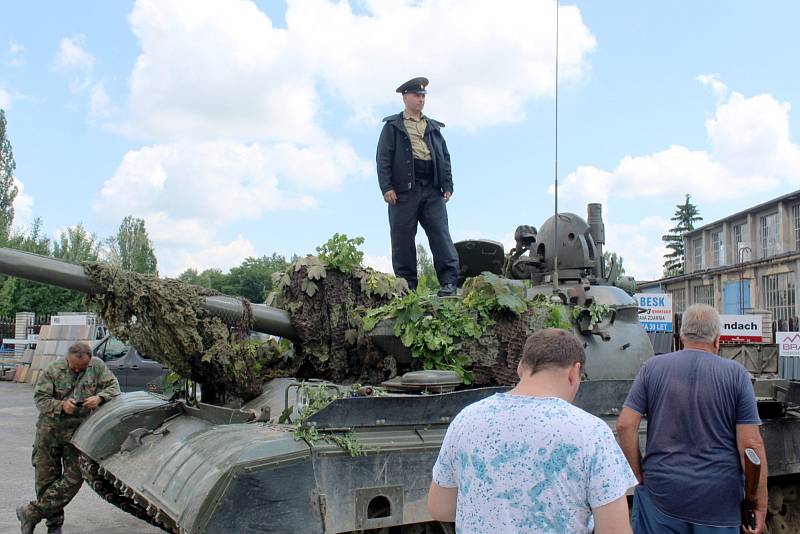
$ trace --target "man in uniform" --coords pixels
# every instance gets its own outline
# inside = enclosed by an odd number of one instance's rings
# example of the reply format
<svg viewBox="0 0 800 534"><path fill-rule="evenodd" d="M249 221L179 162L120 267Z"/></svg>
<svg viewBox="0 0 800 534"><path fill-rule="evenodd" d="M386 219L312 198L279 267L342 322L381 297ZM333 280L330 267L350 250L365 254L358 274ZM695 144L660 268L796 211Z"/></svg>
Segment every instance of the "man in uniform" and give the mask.
<svg viewBox="0 0 800 534"><path fill-rule="evenodd" d="M428 79L419 76L403 84L395 90L402 95L405 111L385 118L377 149L376 157L379 186L388 207L392 249L392 261L395 274L405 279L411 289L415 289L418 283L415 238L419 222L427 234L440 286L439 296L455 295L459 271L459 260L449 232L446 204L453 194L453 185L450 157L441 129L444 124L423 115Z"/></svg>
<svg viewBox="0 0 800 534"><path fill-rule="evenodd" d="M46 518L47 534L60 534L64 518L64 508L78 492L82 483L78 451L71 443L72 434L91 412L120 393L118 381L101 359L92 356L90 346L84 342L78 342L69 347L67 357L52 362L45 368L37 382L34 392L34 401L40 413L37 423L37 430L33 449L32 462L35 469L35 486L37 499L26 505L19 506L16 511L23 534L32 534L37 523Z"/></svg>

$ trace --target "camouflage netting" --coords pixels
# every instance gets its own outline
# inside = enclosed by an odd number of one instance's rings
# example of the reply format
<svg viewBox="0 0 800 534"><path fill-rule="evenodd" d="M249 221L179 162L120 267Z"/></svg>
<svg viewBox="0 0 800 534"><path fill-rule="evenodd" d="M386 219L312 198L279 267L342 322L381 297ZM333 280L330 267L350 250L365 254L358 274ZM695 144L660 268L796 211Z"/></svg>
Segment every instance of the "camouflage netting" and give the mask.
<svg viewBox="0 0 800 534"><path fill-rule="evenodd" d="M294 355L281 354L275 341L262 342L244 339L252 323L244 318L233 328L222 319L206 311L203 305L206 297L220 294L215 291L171 280L119 270L100 263L85 263L84 269L94 285L103 291L87 297L88 303L95 306L115 335L131 343L141 352L168 366L174 371L203 385L204 400L231 404L249 400L259 395L265 381L280 376L296 376L300 378L322 378L347 383L363 378L394 376L394 360L390 358L365 372L358 354L359 345L364 353L372 352L370 339L359 339L354 312L386 303L393 291L404 291L404 283L397 284L394 278L368 269L360 269L352 275L331 269L323 278L313 283L317 289L313 297L308 295L308 267L300 266L288 275L291 281L284 289L283 296L299 339Z"/></svg>
<svg viewBox="0 0 800 534"><path fill-rule="evenodd" d="M218 294L214 291L168 279L128 272L97 263L86 263L84 267L93 284L103 289L102 293L87 296L88 303L95 305L109 327L118 337L130 342L141 352L168 366L177 373L205 385L204 398L224 402L234 398L248 400L260 394L263 377L259 376L259 352L238 337L221 319L210 314L203 307L205 297ZM249 331L248 320L243 320L238 331Z"/></svg>
<svg viewBox="0 0 800 534"><path fill-rule="evenodd" d="M476 341L471 339L461 343L461 349L473 363L473 384L477 386L504 385L515 385L518 381L517 366L522 355L524 343L529 335L546 327L547 308L539 307L532 307L519 316L507 311L494 313L495 325Z"/></svg>
<svg viewBox="0 0 800 534"><path fill-rule="evenodd" d="M305 378L323 378L341 383L360 382L377 384L396 375L396 362L392 357L379 354L369 338L360 333L360 316L366 309L378 307L390 301L393 294L404 291L408 288L404 281L398 284L393 277L368 269L358 269L351 275L335 269L327 269L324 276L314 282L316 290L311 296L308 289L309 269L312 265L300 265L288 273L289 283L284 285L281 296L283 307L289 311L292 324L300 341L296 346L297 376Z"/></svg>
<svg viewBox="0 0 800 534"><path fill-rule="evenodd" d="M297 337L294 354L281 353L275 341L263 342L244 339L252 323L246 318L232 326L203 308L205 297L219 294L214 291L171 280L121 271L98 263L85 264L85 269L93 284L104 290L88 298L117 336L131 342L139 351L156 359L181 375L203 384L204 400L230 404L249 400L260 394L265 381L278 376L325 379L342 383L378 383L396 376L399 366L393 355L382 352L362 330L362 318L366 310L381 306L405 291L404 282L370 269L357 269L351 274L327 268L315 257L307 257L294 264L289 273L281 274L278 304L289 312ZM456 350L467 357L475 385L508 385L516 382L516 367L527 335L545 326L547 307L533 305L520 315L504 310L492 312L494 324L477 339L469 338L454 341ZM424 362L416 358L402 370L422 369Z"/></svg>

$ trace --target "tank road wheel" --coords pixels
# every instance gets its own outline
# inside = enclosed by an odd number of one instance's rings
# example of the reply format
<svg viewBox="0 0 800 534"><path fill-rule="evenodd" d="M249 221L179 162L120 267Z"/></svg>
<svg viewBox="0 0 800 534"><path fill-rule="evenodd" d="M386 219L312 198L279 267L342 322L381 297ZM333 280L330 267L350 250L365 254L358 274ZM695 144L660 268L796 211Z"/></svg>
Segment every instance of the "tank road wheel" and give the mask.
<svg viewBox="0 0 800 534"><path fill-rule="evenodd" d="M786 484L784 485L774 485L769 487L768 513L766 523L766 534L787 534L800 532L800 499L798 499L798 487L794 484Z"/></svg>

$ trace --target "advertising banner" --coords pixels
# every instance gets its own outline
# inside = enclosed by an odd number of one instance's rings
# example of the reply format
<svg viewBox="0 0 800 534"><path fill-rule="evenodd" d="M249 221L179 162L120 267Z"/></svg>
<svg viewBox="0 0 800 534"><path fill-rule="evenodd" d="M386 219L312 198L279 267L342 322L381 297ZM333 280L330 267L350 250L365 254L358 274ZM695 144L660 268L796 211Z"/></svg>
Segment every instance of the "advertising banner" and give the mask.
<svg viewBox="0 0 800 534"><path fill-rule="evenodd" d="M762 315L720 315L722 325L721 336L721 342L726 343L759 343L763 341L762 328Z"/></svg>
<svg viewBox="0 0 800 534"><path fill-rule="evenodd" d="M776 340L779 350L779 356L787 356L800 357L800 332L775 332Z"/></svg>
<svg viewBox="0 0 800 534"><path fill-rule="evenodd" d="M90 315L86 314L76 314L74 315L57 315L51 316L51 325L66 326L75 326L73 325L84 326L90 324Z"/></svg>
<svg viewBox="0 0 800 534"><path fill-rule="evenodd" d="M634 296L640 309L645 309L639 315L639 322L647 332L673 332L672 307L672 295L668 293L663 294L659 293L639 293Z"/></svg>

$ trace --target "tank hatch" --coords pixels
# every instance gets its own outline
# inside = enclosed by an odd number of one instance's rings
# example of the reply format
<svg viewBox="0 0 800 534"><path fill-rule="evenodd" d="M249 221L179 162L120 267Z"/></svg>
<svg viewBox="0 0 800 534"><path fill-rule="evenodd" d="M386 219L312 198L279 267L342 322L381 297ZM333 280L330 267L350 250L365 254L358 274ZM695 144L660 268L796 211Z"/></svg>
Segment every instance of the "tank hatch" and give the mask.
<svg viewBox="0 0 800 534"><path fill-rule="evenodd" d="M480 275L483 271L488 271L498 275L502 274L504 259L504 249L502 243L491 240L480 239L478 240L466 240L455 243L455 247L459 257L460 272L458 285L460 286L466 278Z"/></svg>

